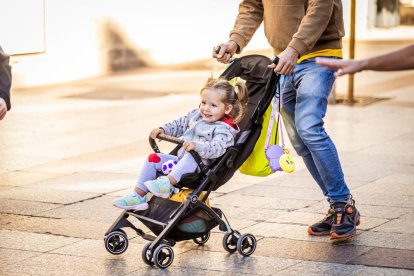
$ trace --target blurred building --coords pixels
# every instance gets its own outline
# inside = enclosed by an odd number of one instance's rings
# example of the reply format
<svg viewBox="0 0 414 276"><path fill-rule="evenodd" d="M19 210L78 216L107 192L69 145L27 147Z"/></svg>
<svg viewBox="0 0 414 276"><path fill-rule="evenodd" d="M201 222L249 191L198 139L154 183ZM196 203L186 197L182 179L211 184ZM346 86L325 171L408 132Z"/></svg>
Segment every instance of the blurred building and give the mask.
<svg viewBox="0 0 414 276"><path fill-rule="evenodd" d="M12 55L12 61L15 87L33 86L87 78L119 71L163 64L173 64L209 58L214 45L227 40L229 30L232 28L237 12L239 0L183 0L177 1L161 0L147 1L125 0L120 1L112 0L0 0L0 44L6 52ZM383 40L414 39L414 0L370 0L357 2L357 40ZM260 29L246 50L269 48L263 33ZM343 0L346 29L349 30L349 10L350 0Z"/></svg>

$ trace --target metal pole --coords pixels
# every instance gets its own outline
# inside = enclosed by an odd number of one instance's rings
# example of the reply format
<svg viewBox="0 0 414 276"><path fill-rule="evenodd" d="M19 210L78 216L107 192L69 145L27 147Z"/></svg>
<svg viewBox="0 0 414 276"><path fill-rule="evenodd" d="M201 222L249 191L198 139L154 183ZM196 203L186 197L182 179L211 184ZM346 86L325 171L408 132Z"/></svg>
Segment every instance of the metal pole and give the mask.
<svg viewBox="0 0 414 276"><path fill-rule="evenodd" d="M354 56L355 48L355 34L356 8L356 0L351 0L350 5L350 31L349 52L349 57L350 59L354 59L355 55ZM347 101L352 104L355 100L354 99L354 74L349 74L348 79L348 88Z"/></svg>

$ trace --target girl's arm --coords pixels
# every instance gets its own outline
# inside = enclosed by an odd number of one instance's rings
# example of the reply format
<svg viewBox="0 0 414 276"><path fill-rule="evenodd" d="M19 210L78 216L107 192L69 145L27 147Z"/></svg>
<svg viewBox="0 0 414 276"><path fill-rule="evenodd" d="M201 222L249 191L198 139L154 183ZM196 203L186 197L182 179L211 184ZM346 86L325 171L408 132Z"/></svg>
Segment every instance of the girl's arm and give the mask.
<svg viewBox="0 0 414 276"><path fill-rule="evenodd" d="M182 136L187 129L189 124L190 119L198 112L198 109L191 110L188 114L162 126L162 128L166 134L171 136L178 137Z"/></svg>

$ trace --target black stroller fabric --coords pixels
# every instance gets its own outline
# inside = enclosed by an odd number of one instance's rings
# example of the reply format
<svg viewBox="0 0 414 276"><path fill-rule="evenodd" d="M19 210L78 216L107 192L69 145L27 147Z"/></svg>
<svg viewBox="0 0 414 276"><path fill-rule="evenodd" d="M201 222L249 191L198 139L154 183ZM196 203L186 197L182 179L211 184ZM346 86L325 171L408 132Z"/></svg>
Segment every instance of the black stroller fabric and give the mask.
<svg viewBox="0 0 414 276"><path fill-rule="evenodd" d="M218 168L217 174L219 178L215 184L213 190L217 189L229 180L250 155L259 137L261 132L264 113L274 97L277 83L279 78L273 71L266 67L273 62L267 57L259 55L249 55L236 60L222 73L221 77L230 80L235 77L239 77L245 81L249 92L249 97L247 111L242 121L238 124L241 130L241 135L245 131L250 131L246 140L241 142L237 141L236 145L229 149L230 155L228 162L231 164L231 168L226 167Z"/></svg>

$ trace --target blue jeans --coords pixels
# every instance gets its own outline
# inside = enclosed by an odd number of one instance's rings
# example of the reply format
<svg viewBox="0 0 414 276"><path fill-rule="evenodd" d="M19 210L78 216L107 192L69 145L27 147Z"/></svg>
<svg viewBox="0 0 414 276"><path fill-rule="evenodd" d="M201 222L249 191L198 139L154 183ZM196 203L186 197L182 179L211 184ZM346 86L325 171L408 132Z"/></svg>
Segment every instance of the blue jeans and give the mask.
<svg viewBox="0 0 414 276"><path fill-rule="evenodd" d="M328 98L334 82L334 72L315 63L315 59L310 59L297 64L292 74L287 76L281 76L280 85L283 106L281 111L287 132L292 144L299 156L303 158L305 164L313 177L320 187L323 193L331 204L341 201L347 201L350 197L350 192L345 182L344 177L336 148L334 144L324 128L324 119L327 108Z"/></svg>

